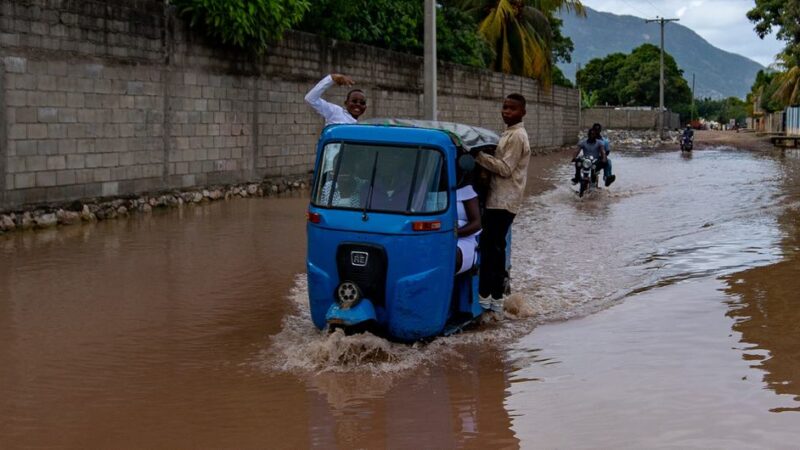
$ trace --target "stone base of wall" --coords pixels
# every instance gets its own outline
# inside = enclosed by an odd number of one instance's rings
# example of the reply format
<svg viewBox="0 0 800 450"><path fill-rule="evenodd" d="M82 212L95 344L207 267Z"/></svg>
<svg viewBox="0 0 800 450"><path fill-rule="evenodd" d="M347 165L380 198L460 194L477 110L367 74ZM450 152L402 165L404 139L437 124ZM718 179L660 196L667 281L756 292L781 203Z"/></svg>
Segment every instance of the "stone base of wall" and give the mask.
<svg viewBox="0 0 800 450"><path fill-rule="evenodd" d="M51 228L59 226L123 218L138 214L148 214L157 209L189 207L215 201L242 198L278 196L305 191L309 188L309 178L266 179L260 183L250 183L210 187L202 189L160 192L140 195L133 195L117 198L86 199L28 209L19 209L0 213L0 235L9 232Z"/></svg>

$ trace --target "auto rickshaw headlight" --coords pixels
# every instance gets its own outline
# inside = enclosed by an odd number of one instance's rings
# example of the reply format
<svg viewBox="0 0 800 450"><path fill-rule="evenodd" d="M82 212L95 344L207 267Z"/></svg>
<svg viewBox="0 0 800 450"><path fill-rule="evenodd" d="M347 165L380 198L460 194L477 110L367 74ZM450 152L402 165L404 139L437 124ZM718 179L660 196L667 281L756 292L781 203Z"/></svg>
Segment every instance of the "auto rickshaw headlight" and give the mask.
<svg viewBox="0 0 800 450"><path fill-rule="evenodd" d="M345 281L340 283L336 290L336 299L342 309L348 309L354 306L361 300L362 296L361 290L356 283L349 281Z"/></svg>

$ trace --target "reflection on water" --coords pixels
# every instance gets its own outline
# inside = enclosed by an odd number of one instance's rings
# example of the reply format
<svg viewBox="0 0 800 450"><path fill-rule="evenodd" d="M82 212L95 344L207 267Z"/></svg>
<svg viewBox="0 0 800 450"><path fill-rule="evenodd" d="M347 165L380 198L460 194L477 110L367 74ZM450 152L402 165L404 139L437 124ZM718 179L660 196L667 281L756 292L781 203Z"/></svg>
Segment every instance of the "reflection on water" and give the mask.
<svg viewBox="0 0 800 450"><path fill-rule="evenodd" d="M222 202L134 219L63 228L42 233L19 233L0 237L0 367L0 448L57 446L79 448L179 448L195 443L210 447L229 447L233 435L242 446L261 446L270 436L285 431L293 436L290 442L302 447L307 431L293 418L305 415L306 404L294 400L304 389L291 375L276 376L271 387L263 379L244 376L241 367L268 333L277 331L288 306L283 300L295 274L303 269L302 225L305 199L293 199Z"/></svg>
<svg viewBox="0 0 800 450"><path fill-rule="evenodd" d="M517 447L518 441L511 430L510 418L503 405L507 384L503 363L495 353L480 350L442 365L430 367L411 376L376 375L361 372L341 373L328 372L307 377L310 388L308 395L310 405L309 430L313 445L325 448L360 448L365 446L377 448L410 448L422 445L427 448L482 447Z"/></svg>
<svg viewBox="0 0 800 450"><path fill-rule="evenodd" d="M750 269L725 277L728 286L725 291L731 296L729 316L736 320L733 329L741 334L741 342L745 344L743 358L749 361L752 366L764 371L763 380L769 388L779 394L791 394L800 403L800 208L796 205L800 197L800 166L787 166L785 200L789 205L778 221L785 235L782 241L783 260L772 265ZM800 406L792 408L775 408L774 411L800 411Z"/></svg>
<svg viewBox="0 0 800 450"><path fill-rule="evenodd" d="M797 403L792 396L778 396L765 389L757 370L750 368L737 348L738 333L731 333L732 319L727 317L723 283L713 278L679 283L639 294L614 307L584 318L540 327L514 345L509 352L511 389L507 403L518 439L536 449L541 442L545 448L687 448L710 449L749 448L794 449L800 441L800 417L796 414L773 414L770 409L795 407Z"/></svg>
<svg viewBox="0 0 800 450"><path fill-rule="evenodd" d="M511 347L511 394L507 401L518 437L523 443L540 442L559 448L646 448L666 446L701 448L795 448L800 436L800 419L793 413L800 409L800 294L800 207L800 160L793 155L777 158L720 150L696 152L690 160L668 153L634 159L617 156L626 169L613 192L604 192L604 202L569 202L571 192L562 188L530 199L534 208L522 216L522 223L515 231L518 245L533 249L529 256L517 254L517 268L522 267L521 282L540 295L535 301L544 313L556 318L597 309L596 305L613 304L618 296L628 296L623 304L584 319L540 327ZM720 274L727 286L713 279ZM793 411L778 416L770 412ZM575 243L592 242L582 247Z"/></svg>
<svg viewBox="0 0 800 450"><path fill-rule="evenodd" d="M376 375L368 371L341 373L289 373L265 368L261 359L265 343L280 330L296 305L286 297L304 267L304 198L223 202L129 220L0 237L0 254L5 264L0 265L0 448L58 447L63 448L203 448L408 447L423 441L435 447L485 445L511 447L518 445L503 406L507 379L499 349L459 352L436 350L441 366L413 358L414 347L402 347L416 369ZM306 337L316 332L307 320L296 323Z"/></svg>

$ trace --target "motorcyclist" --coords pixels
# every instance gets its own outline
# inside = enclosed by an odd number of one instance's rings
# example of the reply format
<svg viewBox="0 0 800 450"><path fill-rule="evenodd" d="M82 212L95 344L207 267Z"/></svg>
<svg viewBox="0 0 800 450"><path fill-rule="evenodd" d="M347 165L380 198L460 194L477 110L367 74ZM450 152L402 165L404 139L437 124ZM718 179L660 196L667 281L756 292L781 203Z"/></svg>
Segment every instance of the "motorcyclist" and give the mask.
<svg viewBox="0 0 800 450"><path fill-rule="evenodd" d="M595 157L597 169L605 168L607 164L607 157L605 151L603 142L599 138L599 133L594 126L588 130L588 138L580 142L577 149L574 154L572 160L575 164L575 177L571 180L574 185L581 181L580 172L580 166L577 159L581 151L585 157ZM610 185L613 180L606 179L606 186Z"/></svg>
<svg viewBox="0 0 800 450"><path fill-rule="evenodd" d="M592 128L596 130L598 139L602 142L606 155L606 163L603 168L604 172L604 179L606 187L611 185L615 181L616 177L612 172L612 164L611 159L607 157L610 153L611 149L610 141L605 137L601 135L602 130L602 126L598 123L594 123Z"/></svg>
<svg viewBox="0 0 800 450"><path fill-rule="evenodd" d="M694 132L690 124L687 123L687 124L682 134L682 142L693 139Z"/></svg>

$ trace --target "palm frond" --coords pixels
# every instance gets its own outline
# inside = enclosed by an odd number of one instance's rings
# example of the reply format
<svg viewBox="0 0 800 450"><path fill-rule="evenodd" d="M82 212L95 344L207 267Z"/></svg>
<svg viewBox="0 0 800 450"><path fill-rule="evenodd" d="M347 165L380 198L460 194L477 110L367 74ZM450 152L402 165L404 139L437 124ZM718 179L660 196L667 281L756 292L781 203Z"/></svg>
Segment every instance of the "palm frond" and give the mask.
<svg viewBox="0 0 800 450"><path fill-rule="evenodd" d="M553 38L553 30L549 19L556 12L561 9L584 15L585 9L579 0L458 0L461 6L476 14L480 14L479 33L495 50L495 70L536 78L547 88L551 85L553 65L550 44Z"/></svg>
<svg viewBox="0 0 800 450"><path fill-rule="evenodd" d="M558 11L562 11L575 14L582 17L586 15L586 9L580 0L533 0L528 2L528 5L545 13L554 13Z"/></svg>
<svg viewBox="0 0 800 450"><path fill-rule="evenodd" d="M500 68L502 72L507 73L512 73L512 63L513 59L511 53L511 48L508 37L508 30L504 28L503 35L503 47Z"/></svg>
<svg viewBox="0 0 800 450"><path fill-rule="evenodd" d="M486 17L479 25L479 32L488 42L493 42L500 38L507 20L513 16L513 9L508 0L500 0L495 8L491 9Z"/></svg>
<svg viewBox="0 0 800 450"><path fill-rule="evenodd" d="M800 103L800 67L796 66L778 75L777 76L778 87L773 95L773 99L788 105Z"/></svg>

